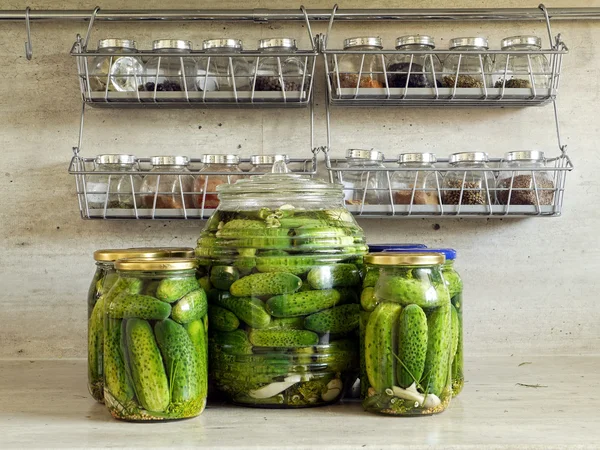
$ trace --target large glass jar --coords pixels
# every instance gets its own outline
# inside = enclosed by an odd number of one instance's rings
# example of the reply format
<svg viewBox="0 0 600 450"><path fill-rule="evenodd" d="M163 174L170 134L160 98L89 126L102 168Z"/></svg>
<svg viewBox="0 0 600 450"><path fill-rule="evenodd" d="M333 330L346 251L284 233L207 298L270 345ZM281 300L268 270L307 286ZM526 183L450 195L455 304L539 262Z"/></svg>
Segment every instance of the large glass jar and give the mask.
<svg viewBox="0 0 600 450"><path fill-rule="evenodd" d="M443 412L452 398L451 381L451 362L457 338L452 332L452 310L449 293L441 271L445 255L426 253L378 253L365 256L365 266L378 268L379 275L373 287L367 287L361 296L361 323L360 342L361 356L365 374L366 396L363 400L364 409L371 412L394 415L422 415Z"/></svg>
<svg viewBox="0 0 600 450"><path fill-rule="evenodd" d="M387 62L387 69L388 85L392 88L421 87L436 87L436 78L441 78L441 62L438 56L432 53L426 54L409 54L393 55ZM435 47L434 39L430 36L424 35L410 35L399 37L396 42L396 50L405 51L431 52Z"/></svg>
<svg viewBox="0 0 600 450"><path fill-rule="evenodd" d="M305 65L302 58L295 56L280 57L278 56L267 56L271 53L283 53L290 52L292 53L297 51L296 40L291 38L271 38L259 40L259 51L265 55L260 57L256 73L255 88L256 91L282 91L282 80L285 91L302 91L308 83L309 74L305 74Z"/></svg>
<svg viewBox="0 0 600 450"><path fill-rule="evenodd" d="M143 85L142 77L144 73L144 67L140 58L134 54L137 52L135 41L124 39L103 39L98 42L98 52L116 54L113 56L99 56L94 58L89 69L89 75L90 89L93 91L111 91L124 92L131 91L135 92Z"/></svg>
<svg viewBox="0 0 600 450"><path fill-rule="evenodd" d="M202 56L198 63L197 79L196 79L198 91L246 91L250 90L250 83L252 70L249 61L245 58L239 55L243 48L241 40L235 39L211 39L203 41L203 48L206 52L206 56ZM223 57L211 56L215 53L220 53L231 54L231 57Z"/></svg>
<svg viewBox="0 0 600 450"><path fill-rule="evenodd" d="M249 172L267 173L271 172L273 168L273 164L277 161L282 161L286 163L286 165L289 161L288 155L280 154L275 154L273 155L252 155L250 159L252 166Z"/></svg>
<svg viewBox="0 0 600 450"><path fill-rule="evenodd" d="M183 40L162 39L153 41L153 52L157 55L149 59L145 66L145 91L196 91L196 64L193 58L189 56L192 48L191 42ZM175 54L180 56L163 56L160 54Z"/></svg>
<svg viewBox="0 0 600 450"><path fill-rule="evenodd" d="M134 173L138 171L136 163L138 161L134 155L114 154L106 154L104 155L98 155L95 159L95 171L102 172L123 172L123 175L100 174L86 175L86 195L88 207L92 209L106 208L133 208L139 201L139 197L134 197L139 191L142 181L142 177Z"/></svg>
<svg viewBox="0 0 600 450"><path fill-rule="evenodd" d="M497 196L499 205L551 205L554 200L555 187L553 179L545 169L547 163L543 151L514 151L506 153L499 172Z"/></svg>
<svg viewBox="0 0 600 450"><path fill-rule="evenodd" d="M207 303L206 294L195 279L197 260L190 258L160 258L156 259L123 259L115 263L119 278L108 293L104 307L104 395L105 403L113 417L130 421L141 421L183 419L199 415L205 407L207 392Z"/></svg>
<svg viewBox="0 0 600 450"><path fill-rule="evenodd" d="M466 37L464 38L456 38L450 40L450 50L456 51L456 54L451 54L446 57L443 63L443 67L442 86L450 88L491 88L492 61L488 55L468 54L471 52L487 51L488 47L488 43L487 39L479 37Z"/></svg>
<svg viewBox="0 0 600 450"><path fill-rule="evenodd" d="M204 154L201 159L203 165L199 172L194 184L194 204L196 208L216 208L219 204L218 195L216 189L217 186L225 183L233 183L240 178L239 156L235 155L209 154ZM216 172L219 174L204 174L207 172Z"/></svg>
<svg viewBox="0 0 600 450"><path fill-rule="evenodd" d="M433 164L437 161L434 153L405 153L398 156L399 169L393 173L390 181L394 204L405 205L435 205L439 204L439 192L438 188L441 188L441 179L437 179Z"/></svg>
<svg viewBox="0 0 600 450"><path fill-rule="evenodd" d="M515 52L511 54L497 54L494 62L493 77L494 87L499 88L523 88L548 89L550 81L550 70L548 61L545 55L541 53L535 53L541 51L541 38L534 36L514 36L503 39L501 43L502 50ZM519 54L519 52L534 52L532 53Z"/></svg>
<svg viewBox="0 0 600 450"><path fill-rule="evenodd" d="M383 48L382 40L378 37L355 37L344 40L344 50L348 50L364 52L364 54L349 54L343 55L337 59L337 70L332 81L334 86L344 88L381 88L385 86L384 73L384 61L381 54L369 54L369 52L375 52ZM332 62L334 69L336 69L335 62Z"/></svg>
<svg viewBox="0 0 600 450"><path fill-rule="evenodd" d="M451 205L492 205L495 201L495 179L492 171L487 164L489 159L487 153L483 152L463 152L450 154L449 161L450 165L453 169L445 175L444 182L443 203Z"/></svg>
<svg viewBox="0 0 600 450"><path fill-rule="evenodd" d="M351 387L358 373L358 355L356 341L359 308L357 294L360 283L359 269L366 247L362 230L344 207L341 186L291 174L272 173L243 179L234 184L217 186L221 203L201 233L196 250L200 263L210 268L209 315L211 327L210 368L216 387L235 403L252 406L290 408L324 405L338 401L346 388Z"/></svg>
<svg viewBox="0 0 600 450"><path fill-rule="evenodd" d="M344 187L344 195L346 204L358 205L363 204L375 204L390 203L387 177L385 171L371 170L385 168L383 163L384 155L380 152L375 150L351 149L346 153L347 167L353 169L364 168L365 171L346 171L340 172L340 180Z"/></svg>
<svg viewBox="0 0 600 450"><path fill-rule="evenodd" d="M141 190L142 194L142 203L144 208L161 209L175 209L192 208L193 202L192 198L194 183L194 178L188 168L189 160L186 156L155 156L151 158L152 169L149 172L160 172L155 175L145 175Z"/></svg>

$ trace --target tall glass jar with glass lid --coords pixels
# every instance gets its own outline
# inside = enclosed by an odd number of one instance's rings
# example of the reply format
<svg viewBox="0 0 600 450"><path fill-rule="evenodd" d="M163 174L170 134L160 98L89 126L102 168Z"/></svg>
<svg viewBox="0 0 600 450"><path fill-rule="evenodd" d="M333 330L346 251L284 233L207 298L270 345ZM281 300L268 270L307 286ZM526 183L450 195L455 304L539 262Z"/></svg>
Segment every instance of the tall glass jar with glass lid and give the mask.
<svg viewBox="0 0 600 450"><path fill-rule="evenodd" d="M298 56L288 56L284 57L276 56L269 56L269 54L281 52L286 53L292 53L297 51L296 40L291 38L270 38L259 40L259 51L265 55L260 57L256 71L255 91L282 91L282 83L285 91L302 91L309 81L309 75L306 71L304 60Z"/></svg>
<svg viewBox="0 0 600 450"><path fill-rule="evenodd" d="M205 408L207 392L207 300L205 291L199 286L195 276L197 263L195 259L177 258L159 258L155 259L123 259L114 263L119 278L109 293L111 299L105 299L104 312L105 337L104 342L104 397L107 408L115 418L131 421L158 421L188 418L198 416ZM111 295L118 285L123 288L118 295Z"/></svg>
<svg viewBox="0 0 600 450"><path fill-rule="evenodd" d="M245 178L235 183L218 186L220 205L201 232L196 251L200 264L208 268L213 289L209 291L209 319L211 323L210 371L217 388L235 403L252 406L290 408L325 405L339 400L346 388L352 385L358 372L358 358L356 337L359 309L357 291L360 281L359 269L366 249L363 232L344 206L341 186L284 171L285 162L275 162L278 172Z"/></svg>
<svg viewBox="0 0 600 450"><path fill-rule="evenodd" d="M461 152L452 154L449 156L449 163L452 169L445 176L443 186L443 203L451 205L493 205L495 202L495 178L493 173L488 164L489 158L486 152Z"/></svg>
<svg viewBox="0 0 600 450"><path fill-rule="evenodd" d="M551 176L546 170L546 159L543 151L513 151L505 154L498 177L498 188L497 195L499 204L506 205L550 205L554 202L555 185Z"/></svg>
<svg viewBox="0 0 600 450"><path fill-rule="evenodd" d="M194 256L194 250L190 248L140 248L118 249L106 249L94 251L94 258L96 262L96 270L88 291L88 389L93 398L99 402L104 403L103 387L104 383L103 366L104 318L104 301L109 298L108 293L116 283L118 278L114 266L115 261L126 258L152 258L173 256L174 257L185 257L189 258ZM119 286L112 291L111 296L118 295L124 286Z"/></svg>
<svg viewBox="0 0 600 450"><path fill-rule="evenodd" d="M151 158L152 169L149 171L158 173L145 175L141 190L142 194L142 203L144 208L161 209L177 209L192 208L193 203L192 194L193 196L194 177L188 169L189 161L188 157L184 156L155 156Z"/></svg>
<svg viewBox="0 0 600 450"><path fill-rule="evenodd" d="M133 208L139 201L139 197L135 197L139 192L142 181L141 176L136 174L138 170L137 165L137 160L134 155L116 154L106 154L102 155L98 155L95 159L94 171L101 172L112 172L87 175L85 184L87 204L88 208L93 209L114 208Z"/></svg>
<svg viewBox="0 0 600 450"><path fill-rule="evenodd" d="M239 156L228 154L206 154L201 157L203 165L199 172L194 184L194 205L198 208L215 208L219 205L219 201L216 188L218 185L232 183L238 180L241 176L241 170L239 166ZM209 174L215 172L217 174Z"/></svg>
<svg viewBox="0 0 600 450"><path fill-rule="evenodd" d="M398 156L399 169L393 173L390 181L394 204L405 205L435 205L439 204L439 192L438 188L441 188L441 177L437 179L437 174L434 169L434 165L436 158L433 153L403 153Z"/></svg>
<svg viewBox="0 0 600 450"><path fill-rule="evenodd" d="M378 204L390 202L387 176L385 171L373 170L385 168L383 161L384 157L383 153L375 150L349 149L346 154L347 168L352 169L364 169L364 171L353 170L340 172L340 181L344 187L344 193L346 204L358 205L363 204Z"/></svg>
<svg viewBox="0 0 600 450"><path fill-rule="evenodd" d="M193 58L189 57L192 47L191 42L183 40L165 39L153 41L153 51L156 55L148 60L145 66L145 91L194 91L197 89L196 84L196 64Z"/></svg>
<svg viewBox="0 0 600 450"><path fill-rule="evenodd" d="M382 39L379 37L352 37L344 40L344 50L350 50L364 52L364 54L346 54L338 57L336 66L335 60L331 63L334 69L334 72L332 81L334 86L342 88L381 88L385 86L384 73L384 60L381 54L371 53L383 49Z"/></svg>
<svg viewBox="0 0 600 450"><path fill-rule="evenodd" d="M282 154L269 154L265 155L252 155L250 159L252 166L248 172L269 173L273 170L273 164L278 161L282 161L287 164L289 161L288 155Z"/></svg>
<svg viewBox="0 0 600 450"><path fill-rule="evenodd" d="M435 87L437 79L441 78L441 62L438 56L432 53L427 54L416 53L410 54L391 55L393 56L387 60L387 69L388 84L390 88L425 87ZM396 43L396 50L407 51L430 52L435 48L434 38L426 35L410 35L397 38Z"/></svg>
<svg viewBox="0 0 600 450"><path fill-rule="evenodd" d="M443 63L442 86L450 88L492 88L492 82L491 75L492 71L492 61L489 55L471 54L473 52L487 51L488 47L488 42L486 38L478 37L464 37L451 39L449 44L450 50L457 52L447 56Z"/></svg>
<svg viewBox="0 0 600 450"><path fill-rule="evenodd" d="M144 67L141 58L135 55L137 50L135 41L126 39L112 39L103 39L98 42L98 52L107 53L112 54L109 56L99 56L94 58L89 69L89 79L91 91L97 91L136 92L142 86L143 82Z"/></svg>
<svg viewBox="0 0 600 450"><path fill-rule="evenodd" d="M250 90L251 71L252 71L251 65L247 59L239 55L243 48L242 41L237 39L222 38L220 39L212 39L203 41L203 49L207 52L199 59L196 83L199 91L246 91ZM231 55L226 57L220 56L211 56L216 53Z"/></svg>
<svg viewBox="0 0 600 450"><path fill-rule="evenodd" d="M501 41L501 50L515 52L508 54L497 54L494 62L493 77L494 87L499 88L513 88L548 89L550 82L550 70L548 61L545 55L540 53L541 47L541 38L534 36L525 35L519 36L507 37Z"/></svg>
<svg viewBox="0 0 600 450"><path fill-rule="evenodd" d="M405 416L434 414L444 411L452 398L451 379L451 362L454 356L457 337L452 332L452 308L448 289L442 276L443 254L435 253L419 253L415 249L413 253L379 253L365 256L365 266L375 268L378 275L374 285L361 295L360 346L363 360L365 379L360 381L367 384L362 404L365 410L376 413Z"/></svg>

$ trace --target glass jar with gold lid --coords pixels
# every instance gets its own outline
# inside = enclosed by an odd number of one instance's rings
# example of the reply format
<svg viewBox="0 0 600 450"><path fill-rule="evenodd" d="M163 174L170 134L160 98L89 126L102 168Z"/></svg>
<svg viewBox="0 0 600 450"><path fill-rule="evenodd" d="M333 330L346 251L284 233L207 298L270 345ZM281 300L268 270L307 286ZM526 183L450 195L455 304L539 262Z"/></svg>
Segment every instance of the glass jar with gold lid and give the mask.
<svg viewBox="0 0 600 450"><path fill-rule="evenodd" d="M145 259L121 259L114 264L119 278L109 292L104 304L104 374L105 378L104 393L105 403L114 418L132 421L156 421L188 418L199 415L205 407L207 392L207 304L206 293L199 285L195 276L197 261L192 258L167 258ZM115 289L119 289L119 294L113 295Z"/></svg>

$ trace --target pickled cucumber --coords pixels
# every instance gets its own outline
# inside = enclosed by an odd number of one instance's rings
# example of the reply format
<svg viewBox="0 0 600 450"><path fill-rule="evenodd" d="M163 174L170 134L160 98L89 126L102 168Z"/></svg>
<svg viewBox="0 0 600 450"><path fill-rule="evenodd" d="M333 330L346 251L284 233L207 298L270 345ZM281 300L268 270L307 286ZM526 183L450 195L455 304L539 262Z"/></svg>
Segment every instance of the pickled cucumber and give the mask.
<svg viewBox="0 0 600 450"><path fill-rule="evenodd" d="M398 385L403 388L409 387L413 382L418 384L423 375L427 350L428 333L427 318L423 310L417 305L409 305L402 310L399 317L397 377Z"/></svg>
<svg viewBox="0 0 600 450"><path fill-rule="evenodd" d="M328 333L340 334L347 333L358 327L360 306L357 304L346 304L321 311L308 316L305 320L304 324L306 329L319 333Z"/></svg>
<svg viewBox="0 0 600 450"><path fill-rule="evenodd" d="M207 330L204 320L195 320L184 325L185 328L190 337L196 351L197 359L199 390L199 397L203 398L207 396L208 384L208 353Z"/></svg>
<svg viewBox="0 0 600 450"><path fill-rule="evenodd" d="M96 303L89 320L88 331L88 378L90 385L90 390L97 386L97 384L102 382L103 372L103 357L104 335L104 298L102 295ZM97 400L101 400L102 396L101 387L100 385L100 392L91 392Z"/></svg>
<svg viewBox="0 0 600 450"><path fill-rule="evenodd" d="M210 277L206 275L198 279L198 283L201 288L206 292L208 292L212 289L212 285L210 279Z"/></svg>
<svg viewBox="0 0 600 450"><path fill-rule="evenodd" d="M254 328L264 328L268 326L271 320L271 317L265 309L265 305L263 301L257 298L229 297L230 298L223 297L216 300L215 304L224 308L234 313L242 321Z"/></svg>
<svg viewBox="0 0 600 450"><path fill-rule="evenodd" d="M153 297L139 294L133 294L121 293L108 304L107 315L112 318L137 318L149 320L162 320L170 316L171 310L171 306L167 303L161 301Z"/></svg>
<svg viewBox="0 0 600 450"><path fill-rule="evenodd" d="M160 281L156 291L156 298L165 302L172 303L178 300L191 291L199 288L197 280L193 277L186 277L184 278L167 278Z"/></svg>
<svg viewBox="0 0 600 450"><path fill-rule="evenodd" d="M252 329L249 333L249 339L252 344L256 346L271 347L298 347L314 345L318 344L319 338L317 334L311 331L303 330L260 330Z"/></svg>
<svg viewBox="0 0 600 450"><path fill-rule="evenodd" d="M183 324L200 319L207 313L208 304L205 292L201 289L197 289L190 292L185 295L172 307L171 318L178 323Z"/></svg>
<svg viewBox="0 0 600 450"><path fill-rule="evenodd" d="M451 305L451 322L452 334L451 355L450 357L452 360L455 356L457 351L459 340L460 324L459 320L458 313L454 305Z"/></svg>
<svg viewBox="0 0 600 450"><path fill-rule="evenodd" d="M378 303L378 302L375 296L375 292L373 287L367 287L362 290L360 300L361 305L364 310L370 312L374 310Z"/></svg>
<svg viewBox="0 0 600 450"><path fill-rule="evenodd" d="M450 358L450 353L452 344L451 311L450 305L446 304L436 309L430 313L427 319L428 333L427 353L424 371L425 379L421 384L431 392L439 397L448 383Z"/></svg>
<svg viewBox="0 0 600 450"><path fill-rule="evenodd" d="M105 388L122 406L134 398L134 391L132 382L128 376L128 372L126 368L124 354L122 350L122 319L116 319L106 318L104 326L104 371L104 380Z"/></svg>
<svg viewBox="0 0 600 450"><path fill-rule="evenodd" d="M223 290L229 290L232 284L239 279L240 275L238 269L234 267L230 266L215 266L211 269L210 280L211 284L218 289Z"/></svg>
<svg viewBox="0 0 600 450"><path fill-rule="evenodd" d="M376 299L391 302L395 302L405 306L411 304L415 304L423 308L430 308L442 305L449 302L449 297L445 285L441 286L437 289L428 282L424 282L417 278L408 278L404 276L385 276L385 278L380 278L377 285L376 294Z"/></svg>
<svg viewBox="0 0 600 450"><path fill-rule="evenodd" d="M360 397L364 399L367 397L368 388L370 387L366 370L365 357L365 348L364 348L366 328L371 312L361 311L359 318L359 341L361 344L359 350L359 367L360 389Z"/></svg>
<svg viewBox="0 0 600 450"><path fill-rule="evenodd" d="M358 270L354 264L338 264L330 266L323 266L315 267L308 273L307 280L313 289L327 289L337 287L347 287L356 285L360 282L360 278Z"/></svg>
<svg viewBox="0 0 600 450"><path fill-rule="evenodd" d="M380 270L378 268L374 267L369 267L364 277L362 286L363 288L374 287L376 284L380 274Z"/></svg>
<svg viewBox="0 0 600 450"><path fill-rule="evenodd" d="M235 330L240 326L240 322L236 315L230 311L226 309L216 305L208 305L208 311L209 321L211 328L220 331L231 331Z"/></svg>
<svg viewBox="0 0 600 450"><path fill-rule="evenodd" d="M264 329L304 329L304 317L291 317L289 318L276 318L272 319L269 325Z"/></svg>
<svg viewBox="0 0 600 450"><path fill-rule="evenodd" d="M338 304L342 301L342 296L339 290L333 289L324 290L303 291L292 294L282 295L271 297L267 302L266 306L269 313L276 317L293 317L311 314L334 306Z"/></svg>
<svg viewBox="0 0 600 450"><path fill-rule="evenodd" d="M231 294L238 297L290 294L298 290L302 284L302 280L298 277L289 273L256 273L247 276L236 281L231 285L230 290Z"/></svg>
<svg viewBox="0 0 600 450"><path fill-rule="evenodd" d="M234 355L252 355L252 344L249 340L245 331L239 329L229 332L216 332L211 336L212 344L222 347L226 353Z"/></svg>

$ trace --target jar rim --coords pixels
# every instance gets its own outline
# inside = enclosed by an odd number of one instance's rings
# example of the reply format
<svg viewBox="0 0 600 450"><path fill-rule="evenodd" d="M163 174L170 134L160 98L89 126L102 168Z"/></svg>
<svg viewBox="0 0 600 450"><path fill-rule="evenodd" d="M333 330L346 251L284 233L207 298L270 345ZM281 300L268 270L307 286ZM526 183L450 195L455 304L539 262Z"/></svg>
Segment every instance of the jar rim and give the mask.
<svg viewBox="0 0 600 450"><path fill-rule="evenodd" d="M186 270L195 269L198 265L197 259L191 258L181 258L165 257L163 258L158 258L148 259L140 258L120 259L115 262L115 268L120 271L163 271Z"/></svg>
<svg viewBox="0 0 600 450"><path fill-rule="evenodd" d="M113 262L120 259L135 258L144 258L175 257L186 257L191 258L194 254L194 249L187 247L140 247L136 248L114 249L99 249L94 252L94 260L98 262Z"/></svg>
<svg viewBox="0 0 600 450"><path fill-rule="evenodd" d="M445 261L445 255L441 253L409 252L381 252L383 253L367 254L364 258L364 262L368 264L386 266L423 266L442 265Z"/></svg>

